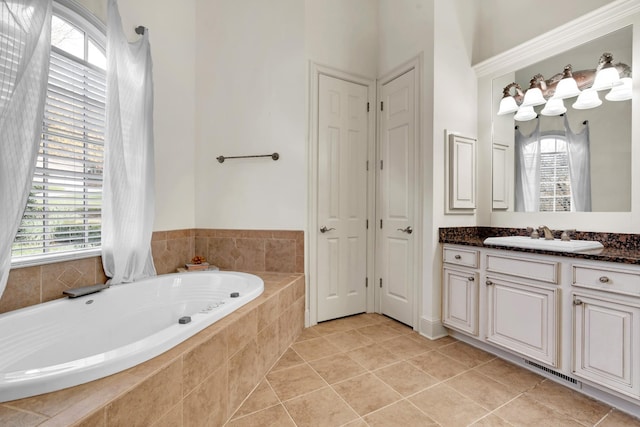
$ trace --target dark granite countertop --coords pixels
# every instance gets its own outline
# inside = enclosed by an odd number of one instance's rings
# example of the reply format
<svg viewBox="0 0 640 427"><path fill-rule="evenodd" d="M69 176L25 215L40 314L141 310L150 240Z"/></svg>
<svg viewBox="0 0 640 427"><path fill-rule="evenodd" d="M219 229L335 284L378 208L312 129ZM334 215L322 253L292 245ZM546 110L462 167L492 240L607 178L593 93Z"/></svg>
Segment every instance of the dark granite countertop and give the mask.
<svg viewBox="0 0 640 427"><path fill-rule="evenodd" d="M498 236L524 236L528 235L527 229L491 227L447 227L439 229L439 243L445 243L497 249L518 252L535 253L547 255L559 256L628 264L640 264L640 234L607 233L576 231L570 237L577 240L592 240L599 241L604 245L604 249L599 249L572 253L491 245L483 244L484 238ZM561 230L554 230L554 238L560 238Z"/></svg>

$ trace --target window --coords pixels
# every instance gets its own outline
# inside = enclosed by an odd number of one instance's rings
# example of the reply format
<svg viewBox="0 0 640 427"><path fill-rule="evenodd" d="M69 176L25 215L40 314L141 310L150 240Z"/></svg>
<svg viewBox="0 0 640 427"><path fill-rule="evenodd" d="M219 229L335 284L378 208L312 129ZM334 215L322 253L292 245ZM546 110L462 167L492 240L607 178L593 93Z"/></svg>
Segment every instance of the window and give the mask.
<svg viewBox="0 0 640 427"><path fill-rule="evenodd" d="M540 142L540 211L547 212L572 211L572 205L571 201L572 197L569 169L569 162L566 139L562 136L554 135L550 135L542 138Z"/></svg>
<svg viewBox="0 0 640 427"><path fill-rule="evenodd" d="M106 87L106 60L104 48L104 34L82 17L55 3L52 23L51 58L40 148L30 194L21 224L12 247L12 261L39 259L64 254L73 256L80 252L98 248L101 240L101 209Z"/></svg>

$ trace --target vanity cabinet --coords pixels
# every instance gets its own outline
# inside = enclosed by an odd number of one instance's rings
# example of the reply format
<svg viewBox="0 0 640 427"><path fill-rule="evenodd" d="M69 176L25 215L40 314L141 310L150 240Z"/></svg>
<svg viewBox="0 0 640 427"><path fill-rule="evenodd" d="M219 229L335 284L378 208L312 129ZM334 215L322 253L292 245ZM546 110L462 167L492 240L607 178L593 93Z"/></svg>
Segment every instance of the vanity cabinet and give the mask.
<svg viewBox="0 0 640 427"><path fill-rule="evenodd" d="M475 336L478 334L478 306L479 274L477 270L479 262L479 251L446 247L443 251L443 260L445 265L443 269L443 323L447 326Z"/></svg>
<svg viewBox="0 0 640 427"><path fill-rule="evenodd" d="M572 264L573 343L572 347L573 363L572 372L575 376L589 380L635 398L640 398L640 307L640 271L613 267L606 264Z"/></svg>

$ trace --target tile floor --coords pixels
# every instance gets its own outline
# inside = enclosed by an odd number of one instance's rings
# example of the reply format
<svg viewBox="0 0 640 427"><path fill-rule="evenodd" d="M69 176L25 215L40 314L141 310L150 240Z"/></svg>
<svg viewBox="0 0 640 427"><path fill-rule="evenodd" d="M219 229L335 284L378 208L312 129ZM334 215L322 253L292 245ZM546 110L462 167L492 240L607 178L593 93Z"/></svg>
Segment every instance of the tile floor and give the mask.
<svg viewBox="0 0 640 427"><path fill-rule="evenodd" d="M350 427L381 426L564 426L640 426L640 421L526 370L496 358L492 355L449 337L433 341L424 338L400 323L376 314L363 314L328 322L306 329L275 365L233 416L226 426L346 426Z"/></svg>

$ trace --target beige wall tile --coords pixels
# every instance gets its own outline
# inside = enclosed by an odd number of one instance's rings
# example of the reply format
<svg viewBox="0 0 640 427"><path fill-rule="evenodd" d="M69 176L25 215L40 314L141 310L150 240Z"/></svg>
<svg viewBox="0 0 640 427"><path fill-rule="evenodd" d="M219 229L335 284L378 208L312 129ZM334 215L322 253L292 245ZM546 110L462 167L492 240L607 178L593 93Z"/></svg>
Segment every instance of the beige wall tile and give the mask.
<svg viewBox="0 0 640 427"><path fill-rule="evenodd" d="M165 414L157 421L151 427L183 427L183 405L182 401L174 406L169 412Z"/></svg>
<svg viewBox="0 0 640 427"><path fill-rule="evenodd" d="M233 356L237 352L246 346L250 341L255 339L257 334L257 309L253 309L239 317L236 321L229 325L227 335L228 348L229 356Z"/></svg>
<svg viewBox="0 0 640 427"><path fill-rule="evenodd" d="M193 349L183 355L184 395L188 394L199 384L214 371L226 363L228 357L227 344L227 328L213 335Z"/></svg>
<svg viewBox="0 0 640 427"><path fill-rule="evenodd" d="M265 243L264 239L254 239L240 238L235 240L236 246L240 256L236 259L235 268L236 270L245 271L265 271Z"/></svg>
<svg viewBox="0 0 640 427"><path fill-rule="evenodd" d="M281 352L280 353L279 338L279 323L274 321L271 325L263 329L258 333L257 338L258 364L258 376L261 377L265 375L267 371L276 361Z"/></svg>
<svg viewBox="0 0 640 427"><path fill-rule="evenodd" d="M284 272L296 272L296 244L295 240L288 240L272 239L270 240L266 240L265 247L265 265L267 271Z"/></svg>
<svg viewBox="0 0 640 427"><path fill-rule="evenodd" d="M74 427L107 427L106 420L106 410L103 408L86 418L80 422L74 425Z"/></svg>
<svg viewBox="0 0 640 427"><path fill-rule="evenodd" d="M258 357L256 341L254 337L248 344L229 359L228 400L230 413L234 412L255 386L258 381L258 376L257 357Z"/></svg>
<svg viewBox="0 0 640 427"><path fill-rule="evenodd" d="M155 374L107 406L107 423L111 426L124 426L129 427L147 425L157 421L163 414L167 412L182 399L182 360L181 358Z"/></svg>
<svg viewBox="0 0 640 427"><path fill-rule="evenodd" d="M94 257L86 259L62 262L53 264L49 264L41 266L42 282L42 300L43 302L63 297L62 291L72 288L96 284L96 261Z"/></svg>
<svg viewBox="0 0 640 427"><path fill-rule="evenodd" d="M0 302L0 313L6 312L41 303L41 266L35 267L28 267L10 270L8 281Z"/></svg>
<svg viewBox="0 0 640 427"><path fill-rule="evenodd" d="M214 422L210 425L221 425L226 421L228 412L228 398L227 394L228 384L228 370L226 364L222 365L185 397L183 406L184 410L184 427L199 427L204 425L203 421L208 419Z"/></svg>
<svg viewBox="0 0 640 427"><path fill-rule="evenodd" d="M5 426L20 426L29 427L38 425L48 418L37 414L25 412L2 405L0 405L0 425Z"/></svg>
<svg viewBox="0 0 640 427"><path fill-rule="evenodd" d="M277 296L272 296L262 303L258 308L258 313L257 326L259 331L268 326L272 323L276 321L279 315L279 300Z"/></svg>

